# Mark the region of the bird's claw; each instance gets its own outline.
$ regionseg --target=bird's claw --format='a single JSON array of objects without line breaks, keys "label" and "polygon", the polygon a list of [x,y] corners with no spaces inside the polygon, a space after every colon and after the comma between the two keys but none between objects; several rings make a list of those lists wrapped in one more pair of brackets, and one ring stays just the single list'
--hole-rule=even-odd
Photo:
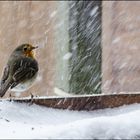
[{"label": "bird's claw", "polygon": [[31,101],[29,105],[32,105],[33,103],[33,99],[34,95],[31,93],[30,92],[31,97]]}]

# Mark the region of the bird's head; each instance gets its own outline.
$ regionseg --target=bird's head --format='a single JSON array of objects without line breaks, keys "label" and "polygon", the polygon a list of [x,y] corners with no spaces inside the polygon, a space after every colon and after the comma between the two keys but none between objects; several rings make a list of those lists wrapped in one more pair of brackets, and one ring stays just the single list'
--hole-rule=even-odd
[{"label": "bird's head", "polygon": [[25,57],[30,57],[34,58],[34,49],[38,48],[38,46],[35,47],[31,45],[26,43],[27,44],[23,44],[19,46],[15,49],[13,53],[17,52],[16,53],[16,54],[23,55],[27,56]]}]

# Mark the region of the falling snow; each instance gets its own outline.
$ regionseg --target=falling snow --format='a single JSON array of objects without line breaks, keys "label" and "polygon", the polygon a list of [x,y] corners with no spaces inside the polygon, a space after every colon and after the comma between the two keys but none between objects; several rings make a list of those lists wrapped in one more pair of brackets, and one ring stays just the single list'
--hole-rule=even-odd
[{"label": "falling snow", "polygon": [[[16,2],[10,4],[2,3],[1,11],[3,15],[0,21],[1,28],[0,32],[1,38],[1,60],[7,60],[7,54],[3,53],[5,51],[11,50],[13,43],[18,44],[24,41],[30,41],[40,46],[38,58],[40,58],[41,69],[36,81],[36,91],[42,81],[43,85],[41,88],[45,95],[50,95],[47,90],[51,87],[53,92],[50,94],[55,94],[54,99],[61,96],[70,97],[84,94],[88,94],[98,96],[100,95],[102,88],[113,91],[111,94],[116,94],[118,89],[129,90],[133,87],[139,91],[139,47],[139,38],[135,35],[135,31],[139,34],[139,26],[140,16],[129,16],[129,13],[133,9],[132,14],[136,12],[134,9],[124,8],[121,13],[121,4],[116,6],[112,4],[115,7],[118,14],[111,13],[111,19],[105,18],[110,30],[114,28],[111,32],[111,37],[106,39],[108,39],[105,48],[101,42],[103,36],[108,37],[108,32],[101,34],[105,24],[102,20],[104,15],[102,7],[105,6],[99,1],[71,1],[66,3],[63,1],[58,2],[56,6],[57,8],[52,11],[45,7],[41,2],[37,3],[33,2],[28,5],[26,2],[20,5]],[[90,111],[73,111],[68,110],[61,110],[33,105],[15,103],[4,101],[0,101],[0,139],[15,139],[26,138],[37,139],[42,138],[51,139],[75,139],[73,138],[82,139],[140,139],[140,123],[139,119],[140,113],[140,104],[136,104],[128,106],[123,106],[118,108]],[[6,8],[10,11],[8,16],[3,16],[7,14]],[[27,11],[25,11],[22,5],[26,5]],[[102,78],[106,78],[107,77],[106,81],[103,79],[104,83],[102,85]],[[21,95],[18,91],[15,95],[19,96]],[[117,21],[110,24],[111,20]],[[47,56],[47,60],[41,57]],[[126,13],[125,10],[131,10]],[[106,71],[105,75],[101,74]],[[23,32],[25,36],[21,36]],[[41,49],[45,49],[43,53]],[[46,96],[42,96],[42,98],[46,98]],[[14,13],[16,15],[11,17]],[[128,34],[131,36],[124,36]],[[111,59],[109,60],[107,54]],[[107,11],[111,9],[110,7]],[[61,100],[58,104],[62,102]]]},{"label": "falling snow", "polygon": [[63,59],[66,60],[70,59],[72,57],[72,53],[69,52],[63,56]]},{"label": "falling snow", "polygon": [[90,16],[94,16],[96,13],[98,9],[98,6],[94,7],[94,9],[90,12]]}]

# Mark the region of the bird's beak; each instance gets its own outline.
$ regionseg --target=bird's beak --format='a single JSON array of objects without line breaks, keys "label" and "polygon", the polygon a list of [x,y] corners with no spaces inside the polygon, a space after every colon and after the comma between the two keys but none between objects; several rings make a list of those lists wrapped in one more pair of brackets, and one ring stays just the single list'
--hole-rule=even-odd
[{"label": "bird's beak", "polygon": [[36,47],[32,47],[32,50],[39,48],[38,47],[37,45]]}]

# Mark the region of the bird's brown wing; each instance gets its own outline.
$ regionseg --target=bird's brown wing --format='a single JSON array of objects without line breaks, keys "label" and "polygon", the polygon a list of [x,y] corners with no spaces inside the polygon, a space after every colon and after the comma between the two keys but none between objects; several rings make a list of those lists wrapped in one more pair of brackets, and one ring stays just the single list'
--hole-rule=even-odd
[{"label": "bird's brown wing", "polygon": [[18,59],[13,67],[13,79],[14,81],[12,85],[11,84],[11,88],[15,87],[17,85],[21,82],[25,81],[32,78],[37,72],[38,70],[38,65],[36,61],[36,60],[28,58],[23,58],[25,59]]},{"label": "bird's brown wing", "polygon": [[4,69],[3,75],[1,80],[0,87],[0,97],[3,97],[6,92],[11,85],[11,82],[13,81],[9,81],[8,77],[9,79],[9,65],[7,65]]},{"label": "bird's brown wing", "polygon": [[1,81],[1,85],[4,84],[7,79],[9,75],[9,66],[7,65],[4,69],[3,75]]}]

